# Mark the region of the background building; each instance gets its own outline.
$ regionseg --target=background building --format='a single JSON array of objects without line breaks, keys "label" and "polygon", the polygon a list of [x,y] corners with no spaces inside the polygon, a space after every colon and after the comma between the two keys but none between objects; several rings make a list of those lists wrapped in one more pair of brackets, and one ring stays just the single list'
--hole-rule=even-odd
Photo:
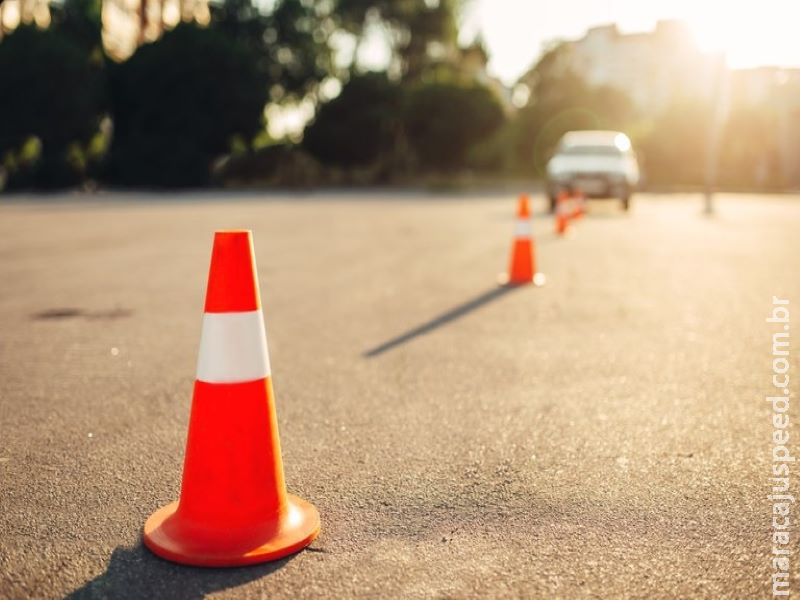
[{"label": "background building", "polygon": [[625,92],[634,102],[638,109],[646,114],[657,114],[673,103],[684,100],[710,100],[715,88],[715,70],[718,64],[719,56],[701,53],[688,26],[683,21],[659,21],[654,31],[644,33],[622,34],[614,24],[591,28],[581,39],[573,42],[574,68],[589,85],[613,87]]},{"label": "background building", "polygon": [[[760,117],[764,131],[755,132],[775,140],[775,156],[754,157],[752,169],[765,174],[757,178],[762,184],[776,183],[800,186],[800,70],[768,66],[748,69],[729,69],[724,66],[724,55],[704,52],[700,50],[688,25],[681,21],[659,21],[652,32],[624,34],[613,24],[590,28],[582,38],[571,42],[571,68],[592,86],[609,86],[625,92],[631,99],[642,116],[657,119],[672,107],[684,104],[718,103],[725,116],[737,111]],[[770,182],[768,173],[776,173],[780,182]]]}]

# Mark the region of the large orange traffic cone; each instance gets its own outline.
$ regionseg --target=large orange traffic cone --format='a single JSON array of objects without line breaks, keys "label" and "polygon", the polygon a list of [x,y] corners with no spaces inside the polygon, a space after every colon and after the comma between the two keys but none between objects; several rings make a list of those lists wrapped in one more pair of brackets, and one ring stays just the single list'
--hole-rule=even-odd
[{"label": "large orange traffic cone", "polygon": [[208,284],[197,371],[188,434],[180,499],[156,511],[145,523],[144,544],[158,556],[180,563],[203,566],[236,566],[277,559],[298,551],[315,539],[320,529],[319,515],[314,505],[286,493],[265,332],[257,281],[250,231],[222,231],[215,234]]},{"label": "large orange traffic cone", "polygon": [[503,282],[508,285],[521,285],[533,282],[536,285],[542,285],[544,281],[544,275],[536,272],[535,246],[532,234],[529,199],[527,195],[523,194],[519,197],[513,245],[508,275]]},{"label": "large orange traffic cone", "polygon": [[564,191],[560,191],[557,197],[555,220],[555,230],[558,235],[563,236],[568,232],[569,226],[570,211],[569,206],[569,199],[567,193]]}]

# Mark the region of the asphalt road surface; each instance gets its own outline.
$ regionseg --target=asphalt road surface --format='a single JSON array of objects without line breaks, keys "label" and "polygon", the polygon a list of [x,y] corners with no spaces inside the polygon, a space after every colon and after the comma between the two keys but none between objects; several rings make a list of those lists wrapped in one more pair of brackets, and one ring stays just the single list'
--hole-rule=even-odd
[{"label": "asphalt road surface", "polygon": [[[720,196],[715,218],[703,217],[700,196],[638,196],[627,216],[614,204],[595,203],[567,240],[555,237],[541,197],[535,199],[537,260],[548,285],[498,292],[496,277],[506,266],[513,230],[514,196],[433,196],[383,193],[283,195],[205,193],[185,196],[75,195],[38,200],[8,196],[0,201],[0,598],[378,598],[568,598],[771,597],[771,407],[765,400],[772,387],[772,296],[790,300],[792,317],[800,318],[800,197]],[[318,506],[324,531],[308,550],[277,563],[237,569],[182,568],[152,556],[141,544],[141,526],[155,509],[177,498],[213,230],[234,227],[254,230],[288,487]],[[800,590],[796,504],[791,518],[793,587]],[[792,397],[800,391],[796,343],[790,368]]]}]

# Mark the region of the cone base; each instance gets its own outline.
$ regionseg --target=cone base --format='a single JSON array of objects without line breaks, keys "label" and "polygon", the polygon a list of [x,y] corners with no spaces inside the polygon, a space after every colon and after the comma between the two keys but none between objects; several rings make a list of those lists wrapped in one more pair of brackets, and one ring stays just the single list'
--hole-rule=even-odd
[{"label": "cone base", "polygon": [[557,228],[554,233],[559,237],[563,238],[572,236],[572,230],[569,225],[565,225],[565,226]]},{"label": "cone base", "polygon": [[532,279],[516,280],[511,279],[508,274],[504,273],[499,274],[497,279],[500,286],[511,287],[523,286],[532,284],[535,287],[541,287],[545,285],[546,281],[546,275],[538,272],[533,275]]},{"label": "cone base", "polygon": [[[231,543],[229,537],[223,531],[218,540],[211,540],[213,536],[203,535],[201,540],[196,532],[183,527],[177,511],[178,502],[174,502],[161,508],[150,516],[144,526],[143,539],[145,546],[155,554],[164,559],[187,565],[210,567],[240,566],[276,560],[298,552],[312,542],[319,535],[320,523],[318,511],[312,504],[296,496],[287,495],[288,509],[273,523],[260,523],[254,525],[255,534],[237,543]],[[258,530],[270,532],[259,536]]]}]

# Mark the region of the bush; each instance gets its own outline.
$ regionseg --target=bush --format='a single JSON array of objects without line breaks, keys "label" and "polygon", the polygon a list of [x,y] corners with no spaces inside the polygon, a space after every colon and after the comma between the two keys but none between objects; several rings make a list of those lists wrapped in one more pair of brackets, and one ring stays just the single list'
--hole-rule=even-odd
[{"label": "bush", "polygon": [[227,185],[250,184],[288,186],[310,186],[320,183],[322,176],[322,170],[319,164],[299,148],[285,143],[261,148],[255,151],[233,156],[220,167],[215,174],[216,179]]},{"label": "bush", "polygon": [[419,84],[409,91],[403,113],[404,127],[408,142],[415,153],[422,170],[437,170],[448,171],[465,166],[465,159],[474,147],[494,134],[505,121],[505,115],[499,99],[488,89],[480,85],[436,82]]},{"label": "bush", "polygon": [[57,31],[41,30],[31,26],[21,26],[2,40],[0,49],[0,156],[10,174],[9,186],[62,187],[80,182],[85,174],[84,148],[97,131],[102,111],[103,87],[102,70],[96,62],[92,62],[89,52]]},{"label": "bush", "polygon": [[121,184],[165,187],[205,185],[210,179],[212,162],[228,151],[235,135],[250,139],[263,127],[263,113],[267,92],[259,77],[254,57],[222,34],[190,24],[181,24],[156,42],[140,47],[132,57],[112,71],[111,94],[114,127],[109,174],[113,181]]},{"label": "bush", "polygon": [[397,134],[397,114],[401,101],[399,87],[389,81],[384,73],[372,73],[355,77],[348,82],[336,98],[320,106],[314,120],[304,130],[303,147],[312,155],[325,164],[347,167],[366,166],[379,162],[393,151]]},{"label": "bush", "polygon": [[51,28],[58,31],[88,52],[94,52],[103,53],[102,32],[102,0],[63,0],[63,2],[51,2],[50,7],[52,21]]}]

